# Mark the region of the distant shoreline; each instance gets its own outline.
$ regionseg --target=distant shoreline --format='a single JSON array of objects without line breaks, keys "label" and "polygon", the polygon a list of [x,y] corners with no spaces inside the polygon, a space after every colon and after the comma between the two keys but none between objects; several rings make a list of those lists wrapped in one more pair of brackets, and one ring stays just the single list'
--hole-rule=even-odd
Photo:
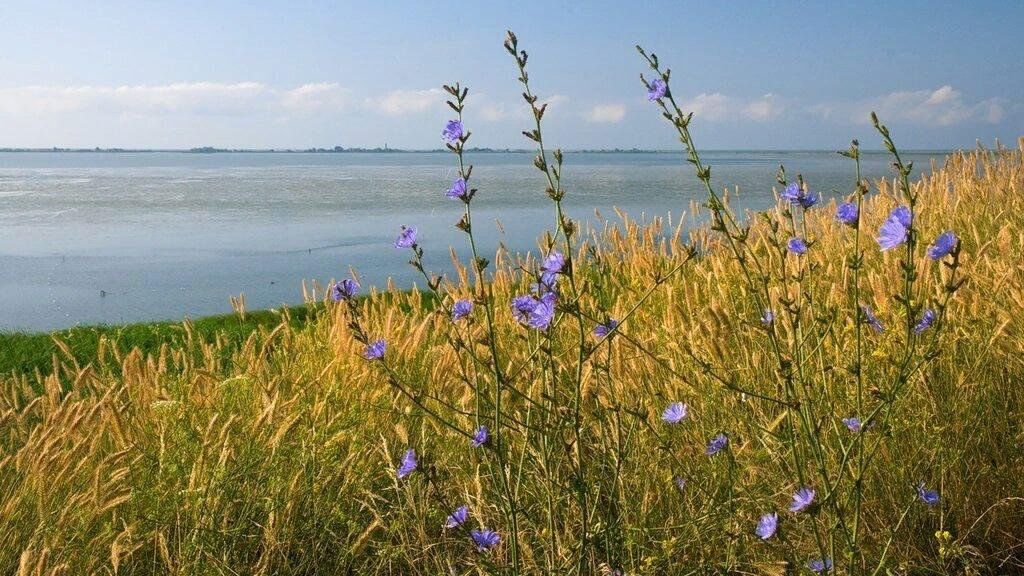
[{"label": "distant shoreline", "polygon": [[[67,153],[71,154],[86,153],[116,154],[139,153],[212,154],[357,154],[361,153],[406,154],[438,153],[449,152],[445,149],[347,148],[337,147],[333,148],[281,149],[242,149],[203,147],[186,149],[143,149],[121,148],[69,148],[53,147],[51,148],[0,148],[0,153]],[[566,149],[565,154],[655,154],[680,153],[675,149],[659,150],[655,149]],[[707,153],[729,152],[734,153],[812,153],[837,152],[830,149],[707,149]],[[535,150],[510,148],[467,148],[466,153],[495,153],[499,154],[516,153],[524,153],[535,154]],[[907,149],[905,153],[926,154],[948,154],[960,149]],[[873,150],[861,149],[862,153],[875,154],[888,154],[884,149]]]}]

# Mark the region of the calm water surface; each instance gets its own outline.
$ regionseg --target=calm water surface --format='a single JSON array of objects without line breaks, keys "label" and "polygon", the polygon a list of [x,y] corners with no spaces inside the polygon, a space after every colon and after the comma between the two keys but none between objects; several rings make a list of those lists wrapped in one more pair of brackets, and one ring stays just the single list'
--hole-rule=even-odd
[{"label": "calm water surface", "polygon": [[[406,263],[409,255],[391,245],[401,224],[418,226],[428,265],[442,271],[449,265],[447,246],[464,253],[464,237],[452,227],[461,215],[461,203],[443,197],[455,174],[449,153],[284,154],[268,153],[195,154],[169,153],[0,153],[0,329],[49,330],[80,324],[176,319],[230,312],[228,297],[244,292],[251,310],[302,302],[301,281],[343,277],[349,266],[357,268],[363,285],[383,285],[389,277],[402,287],[418,279]],[[569,215],[594,221],[594,208],[611,217],[615,206],[635,217],[677,216],[704,193],[680,154],[571,153],[564,160]],[[542,179],[526,153],[471,154],[478,194],[473,207],[480,251],[492,254],[499,242],[516,252],[534,249],[537,236],[554,222]],[[814,189],[830,194],[849,191],[855,176],[852,162],[831,152],[715,152],[704,154],[717,187],[739,186],[742,208],[762,209],[772,201],[771,189],[779,163],[792,175],[801,172]],[[876,178],[892,174],[886,156],[868,153],[863,161],[865,177]],[[943,159],[941,153],[909,154],[919,170]]]}]

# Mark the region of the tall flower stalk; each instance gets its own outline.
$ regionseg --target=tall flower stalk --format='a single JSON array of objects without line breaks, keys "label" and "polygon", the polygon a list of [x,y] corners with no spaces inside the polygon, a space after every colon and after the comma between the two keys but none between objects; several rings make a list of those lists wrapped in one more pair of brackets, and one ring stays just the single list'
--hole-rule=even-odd
[{"label": "tall flower stalk", "polygon": [[[466,234],[471,252],[474,283],[474,299],[484,310],[486,325],[486,344],[490,354],[490,365],[494,379],[494,415],[491,439],[498,462],[498,472],[504,496],[504,504],[510,524],[511,555],[515,574],[520,574],[519,550],[519,512],[507,465],[508,447],[504,441],[503,422],[504,415],[502,402],[505,390],[505,377],[499,353],[498,337],[494,327],[494,301],[491,286],[486,277],[489,260],[479,255],[473,229],[472,202],[478,190],[471,185],[472,166],[467,166],[465,160],[465,145],[472,133],[464,129],[463,114],[469,90],[458,83],[453,85],[445,85],[444,89],[452,98],[445,103],[457,114],[457,119],[449,123],[443,135],[447,141],[446,146],[457,157],[458,177],[447,194],[451,198],[462,200],[465,213],[455,226]],[[477,421],[480,416],[478,403]]]},{"label": "tall flower stalk", "polygon": [[580,292],[577,284],[573,236],[576,231],[576,224],[565,214],[562,203],[565,193],[562,182],[563,152],[558,148],[552,154],[554,165],[548,161],[542,129],[542,119],[547,109],[548,103],[537,104],[539,99],[532,91],[527,70],[528,52],[518,49],[518,39],[512,31],[508,31],[504,44],[506,51],[514,58],[519,74],[518,79],[524,89],[523,96],[530,108],[535,127],[522,133],[536,144],[538,152],[533,165],[544,174],[547,184],[546,193],[553,202],[555,210],[555,234],[549,252],[553,250],[560,233],[563,240],[563,252],[564,262],[555,272],[562,272],[568,279],[569,291],[567,300],[562,302],[561,309],[575,319],[577,331],[577,357],[575,369],[573,405],[572,409],[575,465],[576,475],[575,481],[577,502],[580,512],[581,526],[580,530],[581,540],[578,568],[582,573],[589,553],[589,513],[586,474],[586,453],[583,436],[582,395],[584,365],[587,358],[587,332],[580,306]]}]

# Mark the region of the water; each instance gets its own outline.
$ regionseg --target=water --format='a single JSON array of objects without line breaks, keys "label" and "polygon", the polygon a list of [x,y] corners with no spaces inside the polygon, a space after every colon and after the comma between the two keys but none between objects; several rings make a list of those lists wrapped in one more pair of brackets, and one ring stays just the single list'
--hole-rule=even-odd
[{"label": "water", "polygon": [[[390,276],[399,286],[410,286],[417,276],[407,265],[408,254],[391,246],[401,224],[417,225],[430,267],[442,269],[449,265],[448,245],[465,257],[464,238],[453,226],[461,214],[461,204],[442,195],[455,177],[450,153],[339,154],[263,153],[197,154],[169,153],[0,153],[0,330],[51,330],[75,325],[184,318],[231,312],[228,296],[245,293],[250,310],[302,302],[302,279],[325,281],[344,276],[349,266],[357,268],[363,285],[383,285]],[[571,153],[565,156],[566,209],[575,218],[592,218],[594,208],[611,217],[615,206],[634,216],[677,216],[704,193],[689,166],[682,163],[680,154]],[[542,175],[532,167],[532,156],[525,153],[471,154],[478,195],[473,207],[480,251],[492,255],[499,242],[515,252],[535,249],[537,236],[554,222]],[[783,162],[792,176],[800,171],[816,191],[849,191],[855,176],[853,162],[830,152],[719,152],[704,154],[717,187],[739,186],[743,208],[759,209],[769,205],[776,167]],[[868,153],[863,160],[864,176],[874,178],[892,174],[886,155]],[[919,169],[941,161],[942,153],[909,154]]]}]

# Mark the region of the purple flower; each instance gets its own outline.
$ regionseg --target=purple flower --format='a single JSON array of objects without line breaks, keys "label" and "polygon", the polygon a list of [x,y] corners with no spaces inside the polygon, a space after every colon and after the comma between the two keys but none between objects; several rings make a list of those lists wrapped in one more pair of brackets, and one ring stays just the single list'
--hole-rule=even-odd
[{"label": "purple flower", "polygon": [[521,295],[513,298],[511,306],[514,318],[519,322],[525,324],[529,321],[529,317],[536,305],[537,299],[530,295]]},{"label": "purple flower", "polygon": [[500,542],[500,535],[496,532],[485,528],[483,529],[476,529],[471,531],[471,537],[475,544],[478,551],[483,552],[492,548]]},{"label": "purple flower", "polygon": [[787,248],[790,252],[798,255],[802,255],[806,254],[807,250],[807,244],[802,238],[798,237],[794,237],[789,240],[787,244]]},{"label": "purple flower", "polygon": [[892,210],[889,217],[890,219],[894,219],[906,228],[910,228],[912,224],[912,214],[909,208],[905,206],[899,206]]},{"label": "purple flower", "polygon": [[453,304],[451,314],[452,321],[457,321],[470,315],[473,309],[473,301],[466,299],[468,300],[458,300]]},{"label": "purple flower", "polygon": [[468,518],[468,507],[464,505],[459,507],[448,516],[444,524],[444,528],[449,529],[457,528],[466,522]]},{"label": "purple flower", "polygon": [[400,233],[394,244],[396,248],[410,248],[416,245],[417,237],[417,229],[411,226],[407,227],[402,225]]},{"label": "purple flower", "polygon": [[816,193],[810,191],[806,191],[797,183],[790,183],[779,196],[794,205],[799,205],[806,209],[810,208],[818,203],[820,198]]},{"label": "purple flower", "polygon": [[858,206],[854,203],[848,202],[839,205],[836,210],[835,219],[845,225],[853,227],[857,226],[859,217]]},{"label": "purple flower", "polygon": [[761,323],[765,326],[770,326],[774,321],[775,317],[774,312],[770,309],[765,309],[760,319]]},{"label": "purple flower", "polygon": [[668,92],[668,87],[665,81],[660,78],[654,78],[648,85],[647,97],[649,101],[656,101],[666,96]]},{"label": "purple flower", "polygon": [[673,478],[673,482],[676,486],[678,490],[682,491],[686,488],[687,480],[681,476],[675,475]]},{"label": "purple flower", "polygon": [[371,360],[376,360],[382,358],[386,350],[386,343],[384,339],[379,339],[367,345],[364,351],[364,358]]},{"label": "purple flower", "polygon": [[939,503],[940,497],[937,491],[931,490],[927,490],[924,483],[922,482],[917,485],[916,489],[920,500],[929,506],[933,506]]},{"label": "purple flower", "polygon": [[912,224],[912,216],[909,208],[903,206],[899,206],[892,211],[887,219],[879,229],[879,234],[876,240],[883,251],[894,248],[906,242],[909,230]]},{"label": "purple flower", "polygon": [[541,282],[542,286],[552,290],[555,286],[557,274],[563,270],[565,263],[565,256],[556,250],[552,250],[543,261],[540,268],[541,272]]},{"label": "purple flower", "polygon": [[347,278],[333,284],[330,291],[330,296],[333,301],[338,302],[352,298],[358,293],[360,286],[354,279]]},{"label": "purple flower", "polygon": [[459,179],[455,180],[451,187],[446,192],[446,197],[452,199],[466,199],[467,187],[466,181],[462,178]]},{"label": "purple flower", "polygon": [[714,456],[726,447],[728,443],[728,438],[724,433],[720,433],[711,440],[708,445],[705,452],[709,456]]},{"label": "purple flower", "polygon": [[539,330],[547,329],[554,316],[555,308],[555,293],[549,292],[538,298],[528,295],[522,295],[514,298],[512,304],[513,316],[521,323]]},{"label": "purple flower", "polygon": [[608,319],[604,324],[600,324],[595,327],[592,334],[599,339],[607,337],[619,324],[618,320]]},{"label": "purple flower", "polygon": [[778,526],[778,514],[773,512],[773,513],[764,514],[759,520],[755,532],[762,540],[769,540],[775,533]]},{"label": "purple flower", "polygon": [[809,507],[814,503],[816,492],[809,487],[802,487],[793,494],[792,502],[789,508],[790,512],[797,513],[803,511]]},{"label": "purple flower", "polygon": [[460,120],[449,120],[446,124],[442,132],[442,138],[448,143],[453,144],[462,138],[464,133],[464,127]]},{"label": "purple flower", "polygon": [[787,185],[785,189],[780,194],[780,198],[793,204],[797,204],[802,193],[803,193],[799,184],[795,182]]},{"label": "purple flower", "polygon": [[933,309],[928,309],[924,310],[922,317],[913,329],[916,334],[920,334],[932,326],[937,316]]},{"label": "purple flower", "polygon": [[398,467],[396,473],[398,479],[403,479],[408,476],[417,469],[418,463],[415,450],[410,448],[404,454],[399,466]]},{"label": "purple flower", "polygon": [[807,567],[813,572],[820,573],[832,570],[833,566],[832,560],[828,558],[821,559],[813,559],[808,562]]},{"label": "purple flower", "polygon": [[884,326],[873,313],[870,307],[862,304],[860,307],[865,322],[870,325],[875,332],[880,333],[884,332]]},{"label": "purple flower", "polygon": [[489,431],[487,427],[481,424],[474,432],[472,441],[471,442],[472,447],[479,448],[488,443],[489,439]]},{"label": "purple flower", "polygon": [[946,231],[937,237],[933,244],[928,248],[927,253],[932,260],[940,260],[951,253],[955,248],[959,240],[953,231]]},{"label": "purple flower", "polygon": [[661,417],[663,421],[669,424],[676,424],[684,420],[688,417],[688,405],[681,402],[675,402],[668,405],[664,410]]},{"label": "purple flower", "polygon": [[853,417],[843,418],[842,421],[845,426],[853,433],[858,433],[862,431],[863,425],[860,417]]}]

